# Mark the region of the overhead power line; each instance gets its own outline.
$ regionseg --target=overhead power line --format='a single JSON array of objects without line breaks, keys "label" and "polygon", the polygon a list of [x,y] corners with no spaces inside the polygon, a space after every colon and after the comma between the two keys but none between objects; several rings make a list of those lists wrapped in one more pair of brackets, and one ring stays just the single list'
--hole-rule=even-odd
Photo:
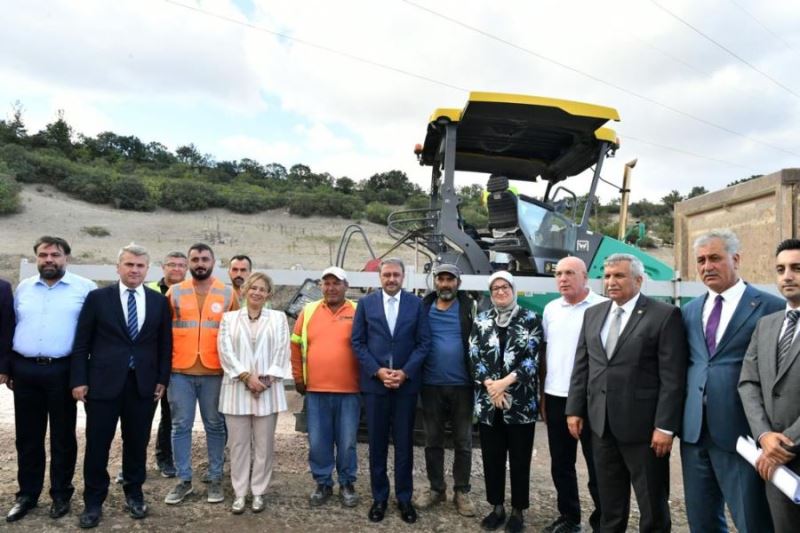
[{"label": "overhead power line", "polygon": [[650,2],[673,18],[681,23],[737,60],[765,78],[775,85],[796,98],[800,99],[800,95],[787,86],[734,52],[699,29],[667,8],[663,6],[655,0],[650,0]]},{"label": "overhead power line", "polygon": [[655,99],[594,75],[530,49],[449,16],[426,7],[409,0],[400,0],[411,6],[454,24],[479,34],[489,39],[499,42],[524,53],[609,87],[669,111],[705,125],[789,155],[800,157],[800,153],[785,149],[728,127],[716,123],[662,102]]},{"label": "overhead power line", "polygon": [[733,0],[728,0],[736,7],[743,12],[750,18],[757,23],[760,27],[774,38],[780,42],[788,49],[797,52],[797,49],[792,46],[789,42],[782,37],[776,32],[772,30],[751,12],[739,3]]},{"label": "overhead power line", "polygon": [[270,29],[203,9],[196,6],[189,5],[173,0],[164,0],[166,3],[230,23],[242,26],[301,44],[320,50],[379,68],[408,76],[445,87],[469,93],[468,89],[426,76],[349,53]]},{"label": "overhead power line", "polygon": [[650,141],[626,134],[624,138],[626,141],[629,140],[661,149],[670,151],[693,157],[710,161],[738,168],[749,168],[747,166],[737,163],[717,158],[707,156],[689,151]]},{"label": "overhead power line", "polygon": [[[206,10],[195,6],[184,4],[175,0],[164,0],[166,3],[192,11],[198,14],[272,35],[293,42],[378,68],[386,70],[430,83],[465,92],[470,92],[467,89],[432,78],[358,56],[281,32]],[[682,149],[630,137],[631,139],[659,148],[732,166],[741,167],[741,165],[720,159],[699,155]],[[786,153],[800,157],[800,154],[796,154],[754,139],[734,131],[729,131],[722,127],[709,122],[708,125]],[[619,90],[640,98],[650,101],[648,97],[638,95],[620,87]],[[705,123],[702,119],[696,118],[679,110],[674,110],[675,112]],[[565,65],[564,67],[591,78],[592,76]],[[652,101],[652,103],[671,110],[668,106]],[[598,82],[618,88],[598,78]],[[406,3],[427,10],[410,2]],[[464,25],[457,21],[451,21],[458,24]],[[436,16],[442,16],[437,13],[433,12]],[[550,61],[547,57],[542,59]]]}]

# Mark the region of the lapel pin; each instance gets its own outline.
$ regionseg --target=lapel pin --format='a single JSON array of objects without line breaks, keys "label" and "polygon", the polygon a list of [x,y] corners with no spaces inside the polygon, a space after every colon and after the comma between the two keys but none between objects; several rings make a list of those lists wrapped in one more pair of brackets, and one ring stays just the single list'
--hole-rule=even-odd
[{"label": "lapel pin", "polygon": [[639,315],[643,314],[643,310],[639,309],[641,310],[638,310],[637,314],[641,314]]}]

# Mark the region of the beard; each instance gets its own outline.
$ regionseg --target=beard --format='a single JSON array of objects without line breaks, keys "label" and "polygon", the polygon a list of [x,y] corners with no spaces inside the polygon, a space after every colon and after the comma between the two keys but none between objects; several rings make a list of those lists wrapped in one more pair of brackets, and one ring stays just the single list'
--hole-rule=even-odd
[{"label": "beard", "polygon": [[213,269],[206,269],[205,272],[198,272],[194,269],[190,269],[190,273],[192,277],[196,280],[201,281],[208,279],[212,275]]},{"label": "beard", "polygon": [[246,280],[242,277],[236,277],[232,279],[232,285],[238,289],[240,289],[241,288],[245,281]]},{"label": "beard", "polygon": [[455,299],[456,295],[456,291],[449,289],[445,289],[443,290],[437,290],[437,297],[444,301],[451,301]]},{"label": "beard", "polygon": [[54,265],[52,266],[39,266],[38,270],[42,279],[50,280],[54,280],[59,279],[63,277],[66,271],[64,267],[59,267]]}]

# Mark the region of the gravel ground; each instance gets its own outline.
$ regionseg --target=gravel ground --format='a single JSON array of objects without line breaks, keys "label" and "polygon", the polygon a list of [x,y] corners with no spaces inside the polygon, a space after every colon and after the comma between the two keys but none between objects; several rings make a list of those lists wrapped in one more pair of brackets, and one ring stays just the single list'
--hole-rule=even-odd
[{"label": "gravel ground", "polygon": [[[311,509],[307,501],[313,485],[307,466],[307,447],[305,435],[295,432],[292,411],[299,410],[299,396],[289,392],[290,411],[280,416],[276,438],[277,462],[273,481],[267,493],[267,508],[263,513],[234,516],[229,512],[232,490],[228,479],[225,504],[208,504],[205,500],[205,486],[199,482],[200,473],[205,471],[205,443],[201,432],[196,432],[193,445],[195,473],[195,493],[179,506],[166,506],[162,500],[175,481],[163,478],[152,468],[144,488],[146,500],[150,507],[150,514],[145,520],[133,521],[124,511],[124,499],[120,485],[112,486],[104,508],[104,516],[98,531],[172,531],[184,529],[201,532],[232,530],[239,527],[275,531],[311,531],[354,532],[402,530],[419,532],[480,531],[479,521],[489,510],[483,485],[483,473],[479,450],[473,450],[473,501],[477,504],[478,517],[466,518],[459,516],[450,502],[420,513],[418,522],[412,526],[404,524],[392,505],[386,519],[377,526],[365,518],[370,505],[366,444],[358,444],[360,480],[355,484],[362,500],[355,509],[346,509],[333,499],[324,507]],[[545,424],[537,424],[531,478],[531,506],[526,515],[527,531],[539,531],[556,518],[555,493],[549,474],[549,457]],[[82,508],[79,492],[82,488],[83,427],[80,419],[78,433],[80,450],[75,482],[77,489],[72,512],[56,522],[48,517],[49,498],[43,494],[39,506],[24,519],[14,524],[2,523],[2,530],[24,532],[77,531],[77,518]],[[13,421],[8,419],[8,409],[2,409],[5,415],[0,418],[0,511],[5,514],[13,502],[16,489],[16,459]],[[672,510],[674,531],[687,531],[679,460],[676,454],[672,459]],[[423,448],[416,448],[414,478],[417,489],[426,488]],[[591,505],[586,488],[586,473],[579,459],[579,479],[583,500],[584,520],[588,520]],[[109,472],[114,476],[121,464],[119,441],[115,441],[111,454]],[[638,516],[634,501],[630,531],[636,531]],[[5,390],[0,393],[0,403],[7,405],[11,394]],[[446,454],[446,465],[452,465],[452,452]]]}]

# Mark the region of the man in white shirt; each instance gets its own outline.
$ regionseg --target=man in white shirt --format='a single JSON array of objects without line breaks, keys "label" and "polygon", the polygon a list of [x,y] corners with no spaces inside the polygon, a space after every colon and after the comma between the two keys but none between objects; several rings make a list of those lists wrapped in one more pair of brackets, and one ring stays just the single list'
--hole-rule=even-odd
[{"label": "man in white shirt", "polygon": [[[589,289],[586,265],[579,257],[565,257],[558,262],[555,273],[556,284],[561,297],[548,303],[543,312],[543,326],[545,337],[545,358],[540,358],[541,380],[544,384],[541,403],[545,421],[548,429],[548,441],[551,458],[551,474],[557,493],[557,506],[560,516],[542,531],[546,533],[565,533],[581,531],[581,512],[576,471],[575,467],[578,441],[571,436],[567,427],[565,409],[576,350],[585,312],[590,306],[608,300]],[[589,520],[591,527],[595,530],[600,524],[600,505],[591,446],[591,432],[585,431],[580,436],[581,446],[589,475],[589,490],[596,507]]]}]

